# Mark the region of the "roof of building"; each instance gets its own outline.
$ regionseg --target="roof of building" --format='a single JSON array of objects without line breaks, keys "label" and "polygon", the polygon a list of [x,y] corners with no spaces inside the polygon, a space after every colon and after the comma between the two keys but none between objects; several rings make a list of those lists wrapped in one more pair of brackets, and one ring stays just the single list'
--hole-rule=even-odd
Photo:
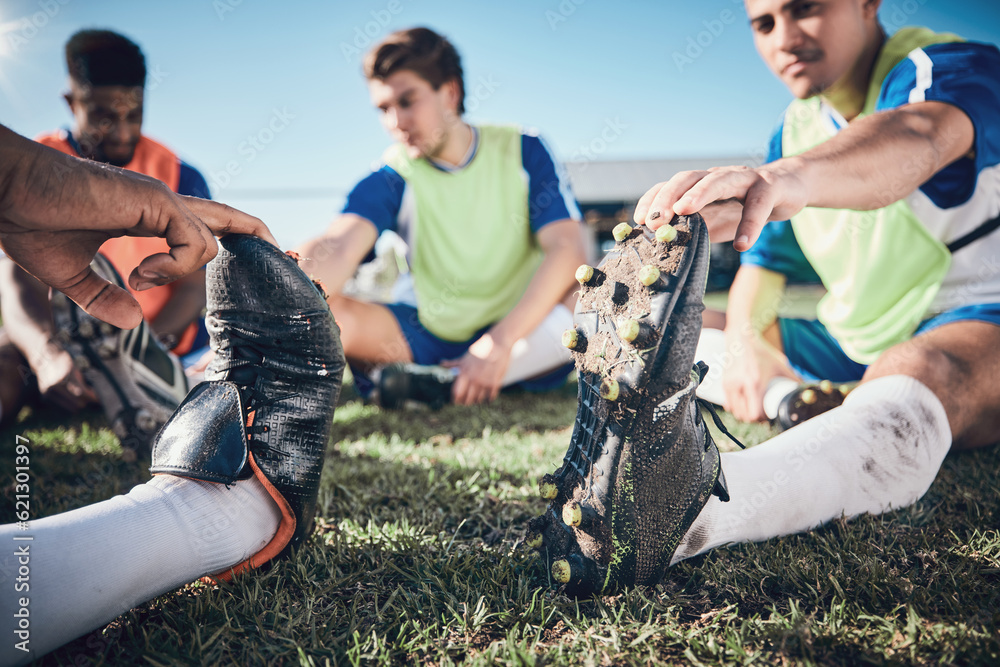
[{"label": "roof of building", "polygon": [[618,202],[625,203],[634,203],[654,184],[668,179],[679,171],[703,169],[713,166],[728,165],[757,165],[760,161],[754,156],[745,154],[737,157],[728,156],[681,159],[658,159],[607,161],[590,160],[564,163],[576,198],[581,205]]}]

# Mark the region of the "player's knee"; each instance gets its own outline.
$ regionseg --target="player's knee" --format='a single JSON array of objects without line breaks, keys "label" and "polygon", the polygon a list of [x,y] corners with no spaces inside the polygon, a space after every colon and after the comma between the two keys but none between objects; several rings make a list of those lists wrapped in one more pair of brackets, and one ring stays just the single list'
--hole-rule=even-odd
[{"label": "player's knee", "polygon": [[868,370],[867,376],[882,376],[896,374],[906,375],[919,380],[933,390],[942,389],[951,383],[964,381],[969,375],[968,364],[960,358],[938,347],[924,343],[919,339],[914,339],[903,344],[895,346],[884,352]]}]

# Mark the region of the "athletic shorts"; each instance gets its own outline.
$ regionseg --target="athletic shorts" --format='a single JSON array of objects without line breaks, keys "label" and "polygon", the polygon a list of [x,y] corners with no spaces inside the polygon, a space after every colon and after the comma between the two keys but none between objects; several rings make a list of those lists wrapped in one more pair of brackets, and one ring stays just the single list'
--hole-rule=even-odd
[{"label": "athletic shorts", "polygon": [[[457,359],[463,355],[473,343],[477,340],[488,330],[489,326],[484,327],[463,343],[443,340],[429,331],[420,323],[417,309],[410,304],[385,304],[395,317],[410,348],[414,363],[422,365],[437,365],[443,361]],[[528,391],[547,391],[562,386],[573,369],[573,364],[569,363],[536,378],[520,382],[515,386]]]},{"label": "athletic shorts", "polygon": [[[805,381],[812,382],[827,379],[836,382],[859,381],[868,367],[849,358],[839,344],[819,321],[793,318],[781,318],[778,323],[785,354],[791,366]],[[1000,326],[1000,304],[979,304],[956,308],[924,320],[917,328],[914,337],[946,324],[961,321],[981,321]]]}]

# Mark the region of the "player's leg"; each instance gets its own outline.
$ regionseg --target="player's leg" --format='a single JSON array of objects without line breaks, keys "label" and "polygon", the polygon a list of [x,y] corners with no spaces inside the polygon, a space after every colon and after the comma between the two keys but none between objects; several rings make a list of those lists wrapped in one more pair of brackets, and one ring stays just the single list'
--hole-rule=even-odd
[{"label": "player's leg", "polygon": [[[28,641],[23,652],[12,641],[0,648],[0,664],[10,664],[36,657],[110,620],[139,603],[209,573],[221,579],[265,563],[305,540],[312,530],[320,478],[344,364],[336,326],[321,294],[288,256],[255,236],[229,235],[221,240],[222,250],[209,266],[207,319],[215,357],[204,381],[191,392],[157,436],[152,455],[153,480],[111,500],[41,520],[0,527],[0,539],[11,546],[0,555],[0,617],[5,635]],[[27,606],[17,593],[18,576],[30,585],[30,631],[21,637],[20,609]],[[254,280],[263,274],[276,278],[271,283]]]},{"label": "player's leg", "polygon": [[994,379],[1000,371],[1000,326],[987,321],[955,320],[925,329],[920,335],[887,351],[867,371],[863,381],[841,405],[748,451],[722,455],[722,465],[734,501],[725,506],[711,499],[687,535],[676,560],[731,542],[760,540],[808,529],[837,517],[882,512],[912,504],[927,491],[949,449],[979,447],[996,442],[1000,421],[1000,389]]},{"label": "player's leg", "polygon": [[389,307],[381,304],[367,302],[341,295],[331,295],[327,300],[340,328],[345,355],[350,363],[365,369],[394,362],[407,362],[413,360],[412,352],[397,317]]},{"label": "player's leg", "polygon": [[960,320],[937,326],[890,350],[871,366],[865,376],[865,382],[893,374],[903,374],[916,378],[928,387],[941,402],[948,417],[954,448],[959,449],[975,448],[997,443],[1000,432],[1000,367],[1000,307],[997,316],[987,315],[995,321]]}]

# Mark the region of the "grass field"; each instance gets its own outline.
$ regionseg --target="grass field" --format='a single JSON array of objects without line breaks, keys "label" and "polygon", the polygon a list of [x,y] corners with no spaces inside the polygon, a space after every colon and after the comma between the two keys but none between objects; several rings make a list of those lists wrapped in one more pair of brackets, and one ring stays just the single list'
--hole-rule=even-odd
[{"label": "grass field", "polygon": [[[193,584],[148,603],[43,659],[40,664],[242,665],[473,664],[483,665],[756,664],[1000,664],[1000,448],[949,456],[929,493],[916,506],[884,516],[836,522],[808,534],[722,549],[676,566],[659,587],[577,601],[551,590],[537,554],[519,546],[527,520],[543,510],[534,481],[557,466],[565,452],[576,408],[574,386],[551,395],[506,395],[490,407],[390,413],[349,400],[339,407],[320,494],[322,520],[311,542],[292,559],[223,587]],[[0,434],[0,460],[13,461],[16,434],[31,439],[33,517],[45,516],[107,498],[147,479],[144,464],[125,462],[100,413],[88,413],[68,423],[54,412],[26,413],[16,427]],[[767,427],[734,427],[737,434],[753,444],[769,436]],[[13,499],[12,465],[2,465],[3,498]],[[0,520],[13,521],[13,500],[3,502]]]}]

